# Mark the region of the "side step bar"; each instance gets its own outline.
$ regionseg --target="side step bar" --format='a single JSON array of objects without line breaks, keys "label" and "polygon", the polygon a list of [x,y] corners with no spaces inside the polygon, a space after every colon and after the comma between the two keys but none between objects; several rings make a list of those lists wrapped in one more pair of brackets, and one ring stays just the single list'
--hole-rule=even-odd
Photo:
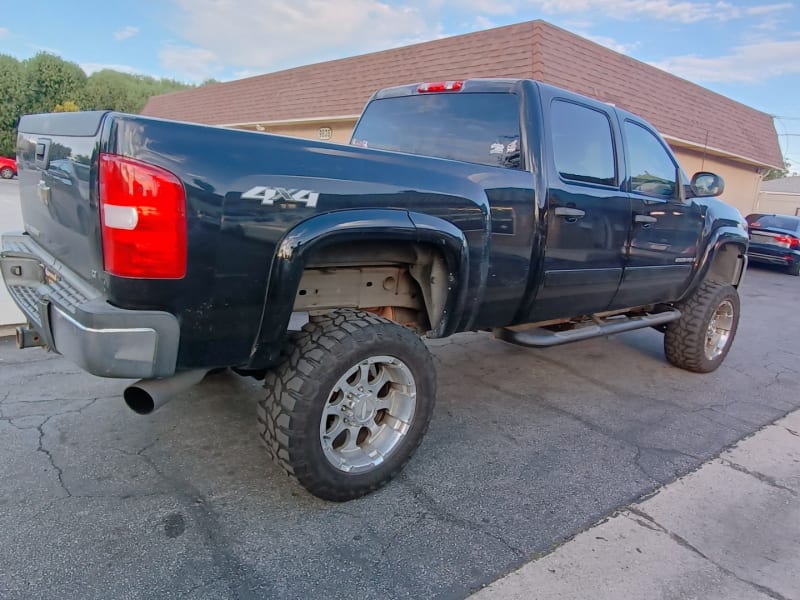
[{"label": "side step bar", "polygon": [[577,327],[571,330],[555,331],[543,328],[536,328],[529,330],[518,331],[506,328],[494,328],[494,337],[513,344],[532,347],[547,347],[644,328],[665,324],[681,318],[681,312],[673,308],[661,312],[631,316],[619,316],[606,319],[594,318],[594,323]]}]

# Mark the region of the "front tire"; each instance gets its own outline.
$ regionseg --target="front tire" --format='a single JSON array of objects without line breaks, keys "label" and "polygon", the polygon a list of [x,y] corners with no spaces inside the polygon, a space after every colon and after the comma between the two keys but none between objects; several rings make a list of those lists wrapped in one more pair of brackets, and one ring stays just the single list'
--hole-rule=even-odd
[{"label": "front tire", "polygon": [[14,172],[11,168],[7,167],[3,167],[5,168],[0,169],[0,176],[4,179],[12,179],[14,176]]},{"label": "front tire", "polygon": [[431,356],[425,344],[411,331],[395,323],[368,313],[352,310],[340,310],[321,317],[315,317],[291,340],[287,360],[267,373],[265,380],[266,396],[258,407],[259,431],[273,459],[292,477],[313,494],[326,500],[344,501],[360,497],[380,488],[396,476],[419,446],[431,419],[436,391],[435,372]]},{"label": "front tire", "polygon": [[668,324],[664,339],[664,346],[667,359],[674,365],[693,372],[702,373],[711,372],[718,368],[725,358],[733,342],[738,326],[740,311],[740,303],[738,293],[732,285],[705,280],[688,299],[677,305],[682,314],[680,319]]}]

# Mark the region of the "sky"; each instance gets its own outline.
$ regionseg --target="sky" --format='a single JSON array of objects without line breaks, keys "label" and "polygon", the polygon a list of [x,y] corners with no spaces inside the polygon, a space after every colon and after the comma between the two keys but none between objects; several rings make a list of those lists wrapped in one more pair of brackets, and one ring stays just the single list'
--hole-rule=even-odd
[{"label": "sky", "polygon": [[69,3],[51,0],[0,0],[0,53],[23,59],[45,50],[81,65],[87,73],[104,68],[198,83],[209,78],[226,81],[336,58],[340,58],[540,18],[622,53],[658,67],[776,117],[775,124],[786,160],[800,173],[800,2],[711,2],[687,0],[173,0],[74,0]]}]

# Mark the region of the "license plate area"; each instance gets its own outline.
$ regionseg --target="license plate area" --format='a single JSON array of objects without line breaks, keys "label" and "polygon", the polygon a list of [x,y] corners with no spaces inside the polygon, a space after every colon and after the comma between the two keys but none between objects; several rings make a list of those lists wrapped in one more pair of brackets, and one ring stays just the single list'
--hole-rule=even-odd
[{"label": "license plate area", "polygon": [[756,243],[778,248],[789,249],[791,245],[787,242],[778,241],[775,235],[764,233],[754,233],[751,234],[751,240]]}]

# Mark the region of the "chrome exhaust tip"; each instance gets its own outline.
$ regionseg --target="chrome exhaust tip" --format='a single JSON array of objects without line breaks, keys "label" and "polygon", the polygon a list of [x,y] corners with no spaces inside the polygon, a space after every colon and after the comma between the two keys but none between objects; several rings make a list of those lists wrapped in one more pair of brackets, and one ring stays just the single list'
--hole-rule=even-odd
[{"label": "chrome exhaust tip", "polygon": [[141,415],[149,415],[165,404],[175,396],[200,382],[207,375],[207,370],[201,369],[181,372],[173,376],[164,378],[139,380],[125,389],[123,395],[126,405],[134,412]]}]

